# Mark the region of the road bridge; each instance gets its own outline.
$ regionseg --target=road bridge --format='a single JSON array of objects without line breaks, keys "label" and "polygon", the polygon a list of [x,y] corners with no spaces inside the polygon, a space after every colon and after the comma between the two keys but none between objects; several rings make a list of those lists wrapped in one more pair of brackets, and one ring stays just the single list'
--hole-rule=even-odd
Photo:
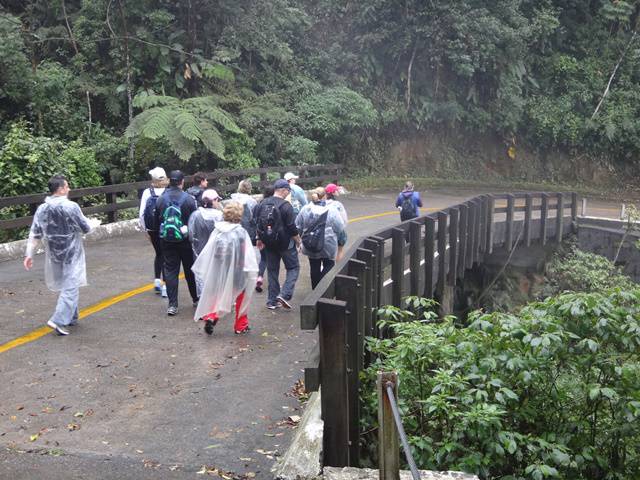
[{"label": "road bridge", "polygon": [[[304,377],[303,367],[318,338],[313,332],[300,331],[298,304],[310,290],[308,263],[301,256],[301,273],[291,311],[268,311],[264,305],[264,293],[255,295],[249,314],[252,330],[248,336],[234,336],[231,322],[221,321],[212,339],[192,319],[193,311],[184,281],[180,287],[180,313],[175,317],[166,316],[166,301],[153,294],[151,284],[152,250],[143,234],[105,240],[86,247],[90,287],[81,289],[81,320],[68,337],[55,337],[45,325],[57,299],[44,285],[42,257],[37,257],[35,269],[26,273],[19,260],[0,263],[0,383],[2,387],[0,406],[0,479],[190,478],[204,466],[250,478],[267,478],[275,456],[287,448],[301,406],[294,394],[296,382]],[[352,194],[342,198],[351,219],[347,231],[352,240],[398,222],[400,216],[393,208],[394,192],[375,192],[365,195]],[[424,195],[427,211],[435,211],[481,192],[433,190]],[[590,214],[615,217],[620,208],[611,202],[590,202]]]}]

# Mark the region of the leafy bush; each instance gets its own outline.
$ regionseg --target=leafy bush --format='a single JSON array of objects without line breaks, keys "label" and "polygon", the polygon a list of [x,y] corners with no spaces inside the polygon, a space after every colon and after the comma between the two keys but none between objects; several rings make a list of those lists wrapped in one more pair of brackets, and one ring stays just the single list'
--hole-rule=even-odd
[{"label": "leafy bush", "polygon": [[[517,316],[503,313],[484,314],[477,312],[471,315],[469,327],[457,327],[452,316],[437,324],[435,315],[428,310],[419,315],[392,307],[380,311],[395,335],[392,339],[368,339],[368,347],[377,358],[363,374],[362,396],[366,431],[376,424],[377,404],[375,381],[377,371],[397,370],[400,378],[399,400],[404,425],[419,467],[436,470],[460,470],[478,474],[481,478],[522,479],[640,479],[640,363],[638,353],[640,342],[640,288],[631,290],[614,290],[597,293],[567,293],[524,307]],[[376,433],[368,433],[364,441],[375,458]]]}]

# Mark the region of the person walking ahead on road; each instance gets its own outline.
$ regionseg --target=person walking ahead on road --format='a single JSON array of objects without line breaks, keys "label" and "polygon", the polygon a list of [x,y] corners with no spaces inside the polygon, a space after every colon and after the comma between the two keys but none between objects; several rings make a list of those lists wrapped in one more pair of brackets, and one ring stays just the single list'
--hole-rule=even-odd
[{"label": "person walking ahead on road", "polygon": [[196,321],[205,320],[204,331],[211,336],[214,327],[221,316],[232,311],[235,303],[235,317],[234,330],[237,335],[250,331],[247,314],[253,292],[253,288],[258,268],[256,256],[248,234],[240,224],[243,212],[243,206],[233,200],[225,204],[223,211],[223,221],[216,223],[216,228],[192,268],[199,282],[203,284],[202,294],[194,317]]},{"label": "person walking ahead on road", "polygon": [[146,231],[151,244],[155,251],[154,266],[154,287],[155,293],[167,298],[166,287],[162,282],[163,276],[163,258],[159,233],[159,225],[156,220],[157,218],[156,210],[157,200],[164,191],[169,182],[164,169],[160,167],[156,167],[148,172],[152,179],[150,188],[144,190],[141,198],[139,210],[139,224],[143,231]]},{"label": "person walking ahead on road", "polygon": [[419,217],[419,208],[423,206],[419,193],[414,191],[414,186],[411,181],[407,181],[402,192],[398,196],[396,202],[396,206],[400,211],[401,222]]},{"label": "person walking ahead on road", "polygon": [[[278,179],[274,185],[274,195],[266,199],[255,208],[254,213],[257,229],[257,248],[266,250],[268,281],[269,279],[267,308],[275,309],[281,306],[287,309],[292,309],[290,302],[299,273],[299,263],[297,249],[300,245],[301,241],[295,222],[295,214],[290,203],[284,200],[290,191],[289,183],[283,179]],[[279,275],[281,259],[286,267],[286,276],[284,286],[280,290]]]},{"label": "person walking ahead on road", "polygon": [[296,184],[296,180],[300,177],[291,172],[286,172],[283,178],[288,182],[291,189],[290,196],[290,202],[292,205],[295,214],[297,215],[304,206],[308,203],[305,192],[301,187]]},{"label": "person walking ahead on road", "polygon": [[208,188],[208,181],[205,173],[201,172],[197,172],[194,174],[193,181],[194,185],[187,189],[187,193],[193,197],[196,202],[196,206],[202,206],[202,195],[204,191]]},{"label": "person walking ahead on road", "polygon": [[46,324],[60,335],[68,335],[69,331],[65,327],[76,324],[78,320],[79,287],[87,285],[85,257],[82,236],[100,223],[98,220],[90,220],[85,217],[77,203],[68,200],[69,186],[64,176],[56,175],[49,180],[48,187],[52,195],[46,198],[44,203],[36,210],[27,243],[27,248],[23,264],[27,271],[33,267],[33,257],[40,241],[44,244],[45,254],[45,283],[50,290],[60,292],[55,311]]},{"label": "person walking ahead on road", "polygon": [[231,194],[231,200],[236,201],[243,206],[243,215],[241,223],[242,227],[247,231],[251,239],[253,245],[255,246],[256,242],[256,227],[253,218],[253,212],[258,202],[251,196],[252,184],[250,180],[246,179],[240,182],[236,193]]},{"label": "person walking ahead on road", "polygon": [[325,188],[327,206],[336,210],[343,220],[345,227],[341,234],[338,235],[338,248],[336,258],[336,262],[341,259],[344,247],[347,242],[347,237],[346,226],[348,223],[348,216],[345,208],[341,202],[336,199],[340,193],[340,189],[336,184],[330,183]]},{"label": "person walking ahead on road", "polygon": [[[255,290],[259,293],[263,292],[264,275],[267,265],[266,252],[267,251],[263,248],[259,250],[260,254],[259,268],[258,272],[258,276],[256,280]],[[264,188],[263,193],[263,201],[267,198],[272,197],[274,193],[273,185],[269,185]],[[255,213],[253,223],[255,226]],[[257,240],[257,232],[256,234],[256,242]]]},{"label": "person walking ahead on road", "polygon": [[338,247],[337,240],[342,233],[345,227],[342,217],[337,211],[326,206],[324,188],[318,187],[311,194],[312,202],[302,208],[296,219],[296,225],[301,235],[303,253],[309,257],[312,289],[316,287],[325,274],[334,266]]},{"label": "person walking ahead on road", "polygon": [[193,254],[188,235],[188,224],[190,216],[196,209],[195,199],[183,191],[184,177],[182,171],[176,170],[169,174],[170,185],[157,201],[156,210],[164,258],[164,271],[168,297],[168,305],[167,314],[171,316],[176,315],[178,310],[178,279],[181,262],[189,290],[195,307],[198,300],[195,278],[191,269],[193,262]]}]

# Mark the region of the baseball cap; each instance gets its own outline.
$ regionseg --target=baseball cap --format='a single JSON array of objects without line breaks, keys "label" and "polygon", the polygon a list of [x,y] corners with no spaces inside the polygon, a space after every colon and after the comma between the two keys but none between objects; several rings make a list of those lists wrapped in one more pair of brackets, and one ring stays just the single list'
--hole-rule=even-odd
[{"label": "baseball cap", "polygon": [[206,189],[202,194],[202,199],[209,199],[213,201],[221,199],[221,198],[215,189]]},{"label": "baseball cap", "polygon": [[284,180],[288,181],[292,179],[296,179],[300,178],[292,172],[286,172],[284,176]]},{"label": "baseball cap", "polygon": [[167,178],[166,173],[164,169],[160,167],[155,167],[148,172],[152,179],[153,180],[161,180]]},{"label": "baseball cap", "polygon": [[325,188],[325,192],[329,194],[332,194],[338,191],[338,186],[335,184],[333,183],[329,183]]},{"label": "baseball cap", "polygon": [[172,170],[169,175],[169,179],[173,181],[178,182],[182,181],[184,178],[184,174],[179,170]]},{"label": "baseball cap", "polygon": [[274,184],[274,190],[285,188],[290,190],[291,188],[287,180],[283,179],[278,179]]}]

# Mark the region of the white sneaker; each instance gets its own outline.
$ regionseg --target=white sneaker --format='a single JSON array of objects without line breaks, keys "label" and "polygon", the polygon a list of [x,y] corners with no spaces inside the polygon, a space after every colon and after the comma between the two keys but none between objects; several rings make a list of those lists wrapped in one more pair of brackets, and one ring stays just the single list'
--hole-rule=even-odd
[{"label": "white sneaker", "polygon": [[161,293],[162,283],[160,279],[155,279],[154,282],[154,290],[156,294],[160,294]]},{"label": "white sneaker", "polygon": [[167,292],[166,285],[162,285],[161,290],[161,296],[162,298],[166,298],[168,297]]},{"label": "white sneaker", "polygon": [[64,328],[56,324],[51,320],[49,320],[46,325],[55,330],[58,335],[63,336],[69,335],[70,332]]}]

